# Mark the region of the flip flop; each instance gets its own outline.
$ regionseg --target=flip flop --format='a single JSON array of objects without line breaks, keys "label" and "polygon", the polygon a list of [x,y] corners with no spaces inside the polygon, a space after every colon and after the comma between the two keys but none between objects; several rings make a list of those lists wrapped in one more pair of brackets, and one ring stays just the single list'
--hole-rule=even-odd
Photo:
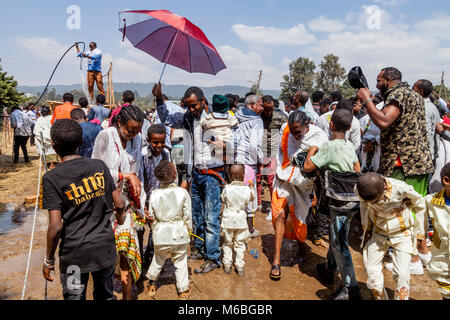
[{"label": "flip flop", "polygon": [[323,239],[317,239],[319,240],[314,240],[313,243],[315,245],[323,248],[328,249],[328,247],[329,247],[327,242]]},{"label": "flip flop", "polygon": [[[271,280],[277,281],[281,279],[281,271],[280,266],[278,263],[277,265],[273,265],[270,272],[270,276],[269,274]],[[280,273],[278,275],[274,275],[273,272],[275,270],[276,270]]]}]

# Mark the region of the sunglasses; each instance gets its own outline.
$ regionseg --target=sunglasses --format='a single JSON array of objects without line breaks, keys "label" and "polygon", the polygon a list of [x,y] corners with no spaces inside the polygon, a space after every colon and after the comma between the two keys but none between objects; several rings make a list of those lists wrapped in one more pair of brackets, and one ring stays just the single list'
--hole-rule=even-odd
[{"label": "sunglasses", "polygon": [[202,102],[195,102],[197,103],[190,104],[186,104],[186,107],[190,109],[194,108]]}]

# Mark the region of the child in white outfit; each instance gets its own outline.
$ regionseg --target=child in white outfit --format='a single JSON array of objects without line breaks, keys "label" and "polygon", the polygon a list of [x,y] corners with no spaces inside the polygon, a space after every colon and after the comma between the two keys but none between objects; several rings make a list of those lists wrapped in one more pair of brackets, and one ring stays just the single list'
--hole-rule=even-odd
[{"label": "child in white outfit", "polygon": [[221,197],[224,207],[221,225],[224,238],[223,247],[223,262],[225,273],[229,274],[233,263],[232,256],[234,249],[235,255],[235,266],[239,276],[244,276],[244,255],[246,248],[246,241],[250,235],[248,231],[247,216],[246,208],[250,202],[257,198],[253,185],[246,186],[243,181],[245,169],[244,165],[233,165],[229,168],[231,184],[227,184],[222,192]]},{"label": "child in white outfit", "polygon": [[441,181],[444,187],[440,192],[426,196],[425,200],[427,205],[427,215],[431,218],[434,229],[432,254],[432,258],[430,262],[427,266],[427,273],[430,278],[436,281],[438,285],[438,289],[444,300],[450,301],[450,247],[449,243],[450,225],[450,163],[447,163],[441,171]]},{"label": "child in white outfit", "polygon": [[161,187],[153,191],[150,197],[148,212],[146,212],[147,219],[151,220],[151,225],[153,233],[154,253],[153,259],[147,274],[149,281],[147,289],[150,297],[154,298],[157,289],[156,282],[168,254],[169,254],[175,267],[176,283],[178,294],[180,299],[187,299],[190,295],[188,271],[187,260],[188,247],[190,240],[189,234],[192,230],[192,223],[191,200],[188,192],[184,189],[177,186],[174,182],[176,178],[176,171],[173,163],[163,159],[156,167],[154,171],[155,175],[162,184]]},{"label": "child in white outfit", "polygon": [[368,173],[357,180],[356,192],[361,200],[361,220],[364,231],[364,236],[371,236],[363,250],[363,256],[364,266],[368,277],[367,286],[373,292],[375,300],[387,300],[387,295],[384,287],[383,268],[382,263],[385,254],[389,247],[393,247],[393,276],[396,283],[395,300],[408,300],[410,291],[410,277],[409,264],[413,255],[417,254],[417,237],[424,237],[424,220],[426,205],[424,198],[415,191],[413,187],[400,180],[383,177],[375,173]]}]

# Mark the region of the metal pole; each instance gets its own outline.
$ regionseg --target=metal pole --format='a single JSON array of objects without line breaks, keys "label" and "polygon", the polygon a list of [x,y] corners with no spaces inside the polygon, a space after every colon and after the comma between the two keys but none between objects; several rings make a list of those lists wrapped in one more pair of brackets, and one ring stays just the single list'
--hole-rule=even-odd
[{"label": "metal pole", "polygon": [[178,29],[177,32],[173,39],[168,53],[165,59],[165,63],[162,70],[160,77],[158,81],[158,83],[160,83],[166,67],[168,61],[172,50],[177,38],[179,31]]},{"label": "metal pole", "polygon": [[[46,158],[45,149],[43,134],[42,130],[40,133],[42,153],[44,164],[45,172],[47,172],[48,171]],[[47,297],[48,281],[49,280],[45,279],[45,284],[44,299],[47,300],[48,300]]]}]

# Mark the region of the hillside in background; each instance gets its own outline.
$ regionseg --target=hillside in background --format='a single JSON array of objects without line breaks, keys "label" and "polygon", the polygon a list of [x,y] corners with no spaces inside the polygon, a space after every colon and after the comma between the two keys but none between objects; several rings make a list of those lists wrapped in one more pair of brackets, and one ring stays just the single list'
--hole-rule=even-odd
[{"label": "hillside in background", "polygon": [[[247,92],[251,91],[249,87],[237,86],[216,86],[212,87],[201,87],[205,95],[208,100],[211,101],[213,94],[221,94],[223,95],[229,93],[236,94],[243,98]],[[150,95],[154,83],[114,83],[114,92],[122,92],[126,90],[130,90],[134,92],[137,92],[140,97],[146,97]],[[186,85],[163,85],[163,91],[170,99],[179,99],[183,96],[185,91],[190,86]],[[57,94],[61,94],[75,90],[80,90],[81,88],[80,84],[74,85],[52,85],[48,87],[48,92],[54,88]],[[18,88],[21,93],[36,95],[38,93],[42,93],[44,86],[19,86]],[[263,94],[271,95],[275,98],[279,97],[281,90],[262,90]],[[105,85],[105,91],[106,89],[106,82]]]}]

